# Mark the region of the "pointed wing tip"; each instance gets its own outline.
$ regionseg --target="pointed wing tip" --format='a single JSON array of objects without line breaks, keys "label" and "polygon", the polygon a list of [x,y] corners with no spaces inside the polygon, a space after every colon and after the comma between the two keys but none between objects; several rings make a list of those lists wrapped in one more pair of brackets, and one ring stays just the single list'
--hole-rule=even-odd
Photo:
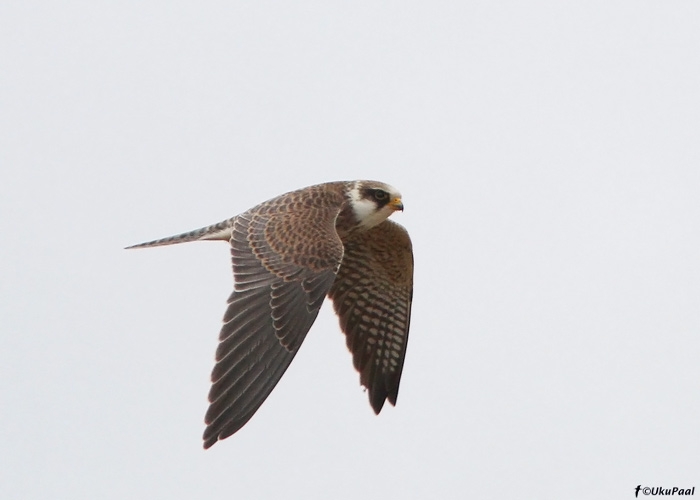
[{"label": "pointed wing tip", "polygon": [[386,394],[373,394],[370,390],[370,395],[369,397],[371,406],[375,414],[379,415],[383,407],[386,400]]},{"label": "pointed wing tip", "polygon": [[203,434],[203,448],[207,449],[211,447],[219,441],[221,441],[230,437],[240,430],[250,419],[249,417],[243,420],[243,422],[227,423],[222,424],[215,421],[211,423],[207,423],[207,426]]},{"label": "pointed wing tip", "polygon": [[382,391],[377,391],[375,394],[370,391],[369,398],[370,404],[375,414],[379,415],[385,403],[387,402],[395,407],[398,393],[398,389],[390,392]]},{"label": "pointed wing tip", "polygon": [[205,450],[208,449],[218,442],[218,441],[228,436],[223,435],[220,429],[216,429],[207,421],[207,426],[204,432],[202,437],[203,441],[203,447]]}]

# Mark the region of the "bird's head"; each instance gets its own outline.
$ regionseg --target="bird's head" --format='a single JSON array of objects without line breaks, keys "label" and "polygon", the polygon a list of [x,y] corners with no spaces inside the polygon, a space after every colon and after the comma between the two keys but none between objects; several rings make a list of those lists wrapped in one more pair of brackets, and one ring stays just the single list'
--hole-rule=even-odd
[{"label": "bird's head", "polygon": [[402,211],[404,207],[402,201],[401,193],[395,188],[387,184],[376,181],[355,181],[349,191],[350,205],[360,227],[368,229],[377,225],[384,221],[394,212],[398,210]]}]

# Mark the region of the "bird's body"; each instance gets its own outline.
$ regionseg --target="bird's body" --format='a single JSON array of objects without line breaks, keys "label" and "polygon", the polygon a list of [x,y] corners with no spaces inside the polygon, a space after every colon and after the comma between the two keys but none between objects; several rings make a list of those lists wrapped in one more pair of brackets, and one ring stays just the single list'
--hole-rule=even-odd
[{"label": "bird's body", "polygon": [[204,448],[237,432],[262,404],[286,370],[314,321],[326,295],[332,299],[362,384],[367,388],[372,408],[378,414],[386,400],[395,405],[406,350],[412,297],[413,259],[410,239],[404,228],[386,219],[395,211],[403,209],[400,193],[390,186],[376,181],[351,181],[320,184],[281,195],[223,222],[179,235],[133,246],[128,248],[150,247],[200,240],[225,240],[230,242],[234,277],[234,290],[229,299],[219,340],[209,397],[210,405],[205,418]]}]

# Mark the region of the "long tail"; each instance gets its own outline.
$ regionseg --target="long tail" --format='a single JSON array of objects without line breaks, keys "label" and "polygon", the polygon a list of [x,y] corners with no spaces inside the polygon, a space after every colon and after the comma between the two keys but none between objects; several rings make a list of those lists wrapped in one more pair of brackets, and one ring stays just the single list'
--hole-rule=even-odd
[{"label": "long tail", "polygon": [[231,237],[232,228],[235,217],[216,224],[208,226],[184,233],[131,246],[126,247],[126,249],[142,248],[162,246],[201,240],[224,240],[228,241]]}]

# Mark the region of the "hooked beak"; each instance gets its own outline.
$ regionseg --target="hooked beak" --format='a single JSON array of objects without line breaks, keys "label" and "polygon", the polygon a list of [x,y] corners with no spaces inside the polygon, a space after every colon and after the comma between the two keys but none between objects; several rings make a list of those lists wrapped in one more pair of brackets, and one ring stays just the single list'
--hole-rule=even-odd
[{"label": "hooked beak", "polygon": [[404,206],[400,197],[395,197],[397,198],[392,199],[389,205],[393,210],[398,211],[402,211],[404,210]]}]

